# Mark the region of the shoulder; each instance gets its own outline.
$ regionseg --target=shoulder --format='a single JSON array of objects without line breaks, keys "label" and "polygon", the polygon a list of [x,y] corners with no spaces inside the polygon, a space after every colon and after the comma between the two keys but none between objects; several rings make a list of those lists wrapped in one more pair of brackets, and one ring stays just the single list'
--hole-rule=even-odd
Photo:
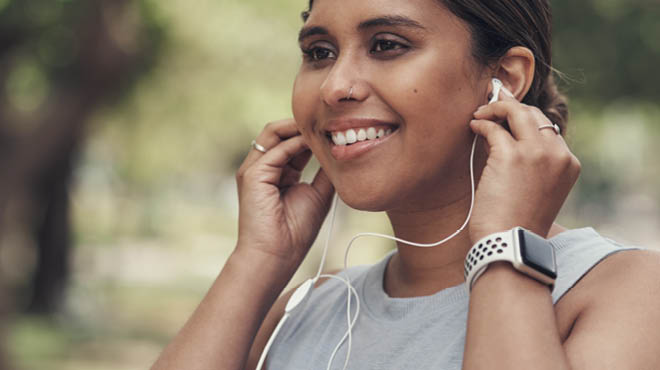
[{"label": "shoulder", "polygon": [[[561,282],[565,290],[569,290],[569,294],[574,298],[579,297],[582,307],[579,311],[590,310],[603,306],[612,307],[616,301],[623,305],[636,296],[647,294],[660,290],[660,251],[656,251],[637,247],[623,245],[602,236],[592,229],[588,228],[574,231],[558,242],[559,247],[558,262],[566,273],[564,277],[560,276],[557,280],[566,280]],[[653,298],[660,301],[660,293]]]},{"label": "shoulder", "polygon": [[605,302],[612,303],[611,299],[616,297],[622,300],[634,297],[646,301],[651,300],[656,303],[660,304],[660,252],[651,250],[628,250],[613,254],[600,263],[589,273],[584,277],[584,284],[588,286],[590,290],[596,292],[592,305],[597,305]]},{"label": "shoulder", "polygon": [[553,293],[553,299],[555,303],[565,299],[564,295],[574,296],[573,291],[584,285],[582,280],[592,273],[598,267],[620,253],[639,248],[621,245],[612,240],[602,236],[592,228],[584,228],[580,229],[568,230],[549,239],[556,251],[558,274]]},{"label": "shoulder", "polygon": [[585,275],[576,287],[576,291],[582,298],[582,306],[573,326],[571,333],[565,343],[567,354],[576,369],[628,368],[647,369],[660,367],[660,354],[657,350],[657,343],[660,343],[660,252],[648,250],[625,250],[611,255],[599,263]]}]

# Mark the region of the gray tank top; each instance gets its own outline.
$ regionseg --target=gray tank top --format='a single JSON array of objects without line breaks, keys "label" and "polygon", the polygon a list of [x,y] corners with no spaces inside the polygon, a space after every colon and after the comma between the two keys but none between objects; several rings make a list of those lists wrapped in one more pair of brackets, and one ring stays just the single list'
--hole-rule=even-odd
[{"label": "gray tank top", "polygon": [[[361,300],[361,312],[352,334],[353,340],[348,369],[362,370],[377,369],[441,369],[446,370],[461,369],[465,341],[469,299],[469,295],[464,284],[448,288],[430,296],[407,298],[390,298],[383,289],[383,279],[386,266],[394,252],[391,252],[376,265],[349,268],[339,275],[349,276]],[[332,279],[315,289],[295,311],[282,328],[269,353],[266,364],[267,370],[325,370],[333,350],[347,331],[346,308],[346,286],[340,282]],[[558,277],[552,296],[554,304],[569,290],[593,267],[608,256],[616,252],[637,248],[624,247],[601,236],[591,228],[566,231],[549,240],[557,253]],[[343,368],[347,347],[346,342],[338,352],[332,366],[333,370]]]}]

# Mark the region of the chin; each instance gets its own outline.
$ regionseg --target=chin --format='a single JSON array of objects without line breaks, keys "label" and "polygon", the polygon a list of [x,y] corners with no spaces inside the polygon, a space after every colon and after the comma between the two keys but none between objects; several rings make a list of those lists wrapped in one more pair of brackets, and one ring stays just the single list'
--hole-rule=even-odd
[{"label": "chin", "polygon": [[371,212],[383,212],[393,208],[395,208],[395,203],[400,200],[392,190],[388,188],[389,192],[377,191],[375,189],[365,192],[357,191],[353,188],[349,189],[345,189],[337,188],[337,192],[342,201],[348,206],[356,210]]},{"label": "chin", "polygon": [[[371,212],[383,212],[401,208],[406,208],[423,194],[428,194],[429,186],[422,186],[427,182],[437,184],[439,179],[421,179],[410,172],[403,172],[394,166],[383,168],[372,166],[369,170],[361,169],[342,172],[334,171],[327,171],[338,195],[347,206],[357,210]],[[393,175],[397,173],[402,175]]]}]

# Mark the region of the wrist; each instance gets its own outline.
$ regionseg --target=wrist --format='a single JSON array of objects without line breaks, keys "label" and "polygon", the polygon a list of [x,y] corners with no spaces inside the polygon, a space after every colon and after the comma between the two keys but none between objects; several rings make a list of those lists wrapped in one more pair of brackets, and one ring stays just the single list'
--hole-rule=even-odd
[{"label": "wrist", "polygon": [[517,225],[507,222],[491,222],[487,224],[470,225],[469,234],[470,241],[473,245],[485,237],[489,235],[506,231],[511,229]]},{"label": "wrist", "polygon": [[545,238],[546,238],[552,225],[552,223],[546,226],[531,222],[521,222],[517,223],[513,222],[499,222],[495,223],[491,223],[471,226],[469,230],[469,237],[472,244],[491,234],[507,231],[517,226],[519,226],[536,234]]},{"label": "wrist", "polygon": [[233,252],[239,258],[246,258],[249,262],[252,258],[257,262],[280,267],[287,267],[295,271],[300,265],[306,256],[307,250],[302,251],[297,248],[292,247],[288,241],[281,245],[277,245],[271,240],[266,240],[243,237],[239,237],[236,246]]},{"label": "wrist", "polygon": [[542,283],[526,275],[515,269],[511,263],[507,262],[495,262],[490,264],[478,280],[474,282],[473,292],[477,292],[481,290],[487,290],[493,292],[500,292],[497,294],[502,294],[505,292],[508,294],[521,294],[525,295],[532,291],[536,291],[546,293],[551,292],[550,286]]},{"label": "wrist", "polygon": [[557,277],[557,269],[554,248],[547,240],[521,227],[515,227],[509,230],[494,233],[487,235],[475,243],[466,256],[464,272],[467,288],[471,290],[476,283],[488,269],[492,265],[504,263],[509,268],[549,286],[552,288]]},{"label": "wrist", "polygon": [[230,268],[235,271],[253,278],[253,279],[270,288],[279,287],[283,290],[295,273],[300,264],[296,258],[285,258],[257,249],[251,248],[243,248],[238,245],[225,264],[225,268]]}]

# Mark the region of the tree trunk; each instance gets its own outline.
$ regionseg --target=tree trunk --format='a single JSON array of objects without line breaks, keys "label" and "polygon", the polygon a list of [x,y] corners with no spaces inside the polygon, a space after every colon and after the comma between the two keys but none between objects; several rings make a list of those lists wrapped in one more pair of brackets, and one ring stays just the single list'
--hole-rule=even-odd
[{"label": "tree trunk", "polygon": [[45,314],[57,311],[65,289],[70,270],[69,262],[71,245],[70,234],[70,218],[69,187],[74,149],[70,148],[67,152],[63,153],[61,158],[56,165],[47,175],[42,177],[34,190],[34,196],[43,207],[42,215],[35,221],[38,251],[39,258],[32,286],[32,295],[29,301],[28,312],[40,314]]}]

